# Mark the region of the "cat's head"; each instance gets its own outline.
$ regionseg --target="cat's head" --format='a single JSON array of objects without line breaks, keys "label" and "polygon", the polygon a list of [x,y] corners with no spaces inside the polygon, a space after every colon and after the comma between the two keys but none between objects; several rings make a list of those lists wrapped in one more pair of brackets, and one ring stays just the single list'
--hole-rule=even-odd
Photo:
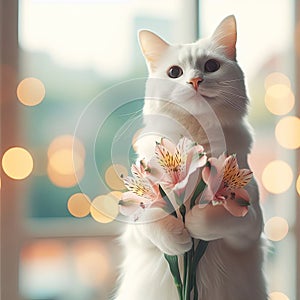
[{"label": "cat's head", "polygon": [[210,38],[201,39],[191,44],[185,44],[173,45],[166,42],[162,38],[150,31],[145,30],[139,31],[139,40],[142,51],[147,63],[150,78],[155,78],[164,79],[165,82],[177,83],[181,86],[192,91],[195,104],[203,99],[211,106],[219,117],[231,118],[232,117],[243,117],[247,110],[247,100],[244,82],[244,76],[236,60],[236,44],[237,34],[235,16],[227,16],[216,29]]}]

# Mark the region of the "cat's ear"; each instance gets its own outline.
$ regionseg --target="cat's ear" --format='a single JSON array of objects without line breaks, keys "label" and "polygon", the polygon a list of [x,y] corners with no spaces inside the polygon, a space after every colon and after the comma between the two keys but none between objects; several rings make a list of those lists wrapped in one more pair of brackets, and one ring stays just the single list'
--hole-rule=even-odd
[{"label": "cat's ear", "polygon": [[237,37],[236,20],[234,16],[235,15],[231,15],[227,17],[219,24],[219,25],[214,32],[211,39],[212,39],[213,43],[217,45],[218,47],[222,47],[224,49],[225,55],[229,58],[233,60],[236,60],[236,43]]},{"label": "cat's ear", "polygon": [[146,30],[142,30],[138,32],[140,46],[143,54],[150,68],[154,69],[156,63],[164,52],[166,51],[169,46],[169,44],[153,32]]}]

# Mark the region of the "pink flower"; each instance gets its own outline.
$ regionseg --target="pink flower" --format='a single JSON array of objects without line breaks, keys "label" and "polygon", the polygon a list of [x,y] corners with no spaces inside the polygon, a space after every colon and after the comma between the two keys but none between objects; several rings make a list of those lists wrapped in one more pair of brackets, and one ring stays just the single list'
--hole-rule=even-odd
[{"label": "pink flower", "polygon": [[207,186],[207,187],[203,194],[202,199],[214,205],[222,205],[233,215],[239,217],[244,216],[247,214],[250,203],[250,198],[248,192],[243,188],[249,183],[252,178],[252,172],[247,169],[239,169],[238,163],[235,155],[227,156],[223,154],[218,158],[211,158],[207,161],[211,164],[205,167],[202,172],[202,177]]},{"label": "pink flower", "polygon": [[128,190],[128,192],[123,193],[121,201],[119,202],[121,214],[133,217],[134,221],[138,220],[138,219],[145,209],[153,207],[158,207],[163,208],[167,205],[164,200],[161,196],[158,185],[156,184],[148,177],[148,173],[145,168],[141,162],[140,168],[133,164],[131,169],[133,177],[128,177],[124,179],[124,183]]},{"label": "pink flower", "polygon": [[184,191],[188,182],[189,177],[198,169],[202,167],[206,164],[207,158],[202,146],[192,141],[185,137],[184,137],[179,140],[178,145],[176,145],[166,138],[162,138],[160,143],[157,143],[155,150],[156,157],[150,161],[151,174],[164,186],[173,190],[177,195],[181,195]]}]

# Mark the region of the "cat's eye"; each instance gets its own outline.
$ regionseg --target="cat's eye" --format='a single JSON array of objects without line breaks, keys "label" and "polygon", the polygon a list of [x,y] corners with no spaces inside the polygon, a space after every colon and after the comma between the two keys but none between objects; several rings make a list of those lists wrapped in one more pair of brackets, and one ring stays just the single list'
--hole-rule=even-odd
[{"label": "cat's eye", "polygon": [[181,67],[174,65],[176,66],[172,66],[168,69],[167,73],[170,78],[176,78],[180,77],[183,73],[183,71]]},{"label": "cat's eye", "polygon": [[216,60],[215,59],[211,59],[207,61],[204,66],[206,72],[213,72],[217,71],[220,67],[220,63]]}]

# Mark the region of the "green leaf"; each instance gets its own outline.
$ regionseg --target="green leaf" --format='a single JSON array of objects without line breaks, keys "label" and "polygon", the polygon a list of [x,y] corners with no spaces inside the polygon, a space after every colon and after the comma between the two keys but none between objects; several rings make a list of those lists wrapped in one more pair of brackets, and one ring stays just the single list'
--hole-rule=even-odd
[{"label": "green leaf", "polygon": [[180,214],[181,212],[183,222],[185,222],[185,219],[186,209],[185,205],[182,204],[179,208]]},{"label": "green leaf", "polygon": [[197,285],[196,272],[198,264],[200,260],[203,256],[206,250],[208,245],[208,241],[200,240],[199,241],[199,242],[194,253],[194,255],[192,259],[191,268],[190,272],[192,276],[191,281],[193,283],[194,295],[194,300],[198,300],[198,290]]},{"label": "green leaf", "polygon": [[202,180],[204,179],[201,179],[196,188],[190,202],[190,208],[192,208],[195,204],[196,201],[198,197],[204,190],[206,186],[206,183]]},{"label": "green leaf", "polygon": [[191,292],[192,291],[194,286],[193,285],[194,281],[193,283],[192,263],[193,251],[191,250],[185,254],[187,257],[187,264],[185,267],[186,274],[184,285],[184,294],[185,300],[190,300],[190,296]]},{"label": "green leaf", "polygon": [[207,248],[209,241],[199,240],[199,242],[197,246],[193,257],[192,264],[192,272],[193,274],[196,270],[198,264],[200,260],[204,254]]},{"label": "green leaf", "polygon": [[164,254],[164,256],[167,261],[169,265],[170,271],[173,277],[175,285],[177,289],[179,296],[180,300],[183,300],[183,293],[182,288],[183,288],[181,279],[180,274],[178,263],[178,258],[175,254],[174,256],[172,255]]}]

